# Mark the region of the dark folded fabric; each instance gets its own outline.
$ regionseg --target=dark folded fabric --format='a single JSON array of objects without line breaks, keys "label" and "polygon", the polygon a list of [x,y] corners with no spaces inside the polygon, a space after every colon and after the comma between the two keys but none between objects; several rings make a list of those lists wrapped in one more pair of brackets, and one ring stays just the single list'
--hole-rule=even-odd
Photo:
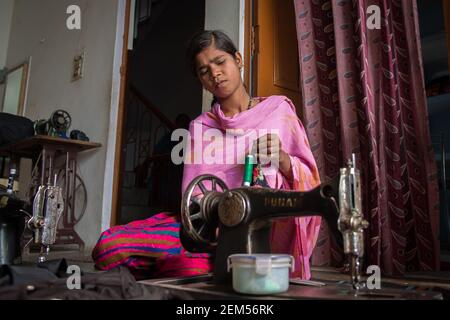
[{"label": "dark folded fabric", "polygon": [[167,290],[163,290],[158,288],[145,286],[137,282],[134,277],[127,268],[121,266],[105,272],[91,273],[80,273],[81,289],[69,289],[68,282],[70,279],[71,274],[67,274],[67,262],[63,259],[46,262],[35,266],[16,266],[4,265],[0,267],[0,300],[109,300],[186,300],[191,299],[189,295],[185,294],[170,294]]},{"label": "dark folded fabric", "polygon": [[20,116],[7,113],[0,112],[0,146],[15,142],[25,138],[30,137],[34,135],[34,128],[33,123],[30,119]]}]

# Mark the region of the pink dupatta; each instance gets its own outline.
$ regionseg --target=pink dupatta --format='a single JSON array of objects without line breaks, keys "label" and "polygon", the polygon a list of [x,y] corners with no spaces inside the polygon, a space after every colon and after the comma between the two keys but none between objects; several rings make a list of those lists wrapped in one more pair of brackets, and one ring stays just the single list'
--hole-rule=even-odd
[{"label": "pink dupatta", "polygon": [[[243,166],[245,155],[251,146],[255,132],[258,137],[271,132],[279,135],[283,150],[290,155],[294,180],[290,182],[278,171],[262,169],[270,188],[305,191],[309,190],[320,184],[320,179],[304,128],[296,114],[295,107],[289,99],[283,96],[270,96],[252,108],[231,117],[226,117],[217,103],[212,107],[211,111],[204,113],[192,122],[190,126],[190,140],[186,149],[183,182],[183,191],[194,178],[202,174],[212,174],[223,180],[229,188],[236,188],[241,186],[243,177]],[[295,259],[295,269],[292,276],[310,279],[310,258],[318,236],[321,221],[321,217],[308,217],[306,218],[288,218],[275,221],[272,228],[272,253],[287,253],[293,255]],[[205,162],[204,154],[214,155],[216,161],[211,162],[211,158]],[[240,149],[235,145],[244,140],[245,148]],[[204,132],[209,132],[205,139]]]}]

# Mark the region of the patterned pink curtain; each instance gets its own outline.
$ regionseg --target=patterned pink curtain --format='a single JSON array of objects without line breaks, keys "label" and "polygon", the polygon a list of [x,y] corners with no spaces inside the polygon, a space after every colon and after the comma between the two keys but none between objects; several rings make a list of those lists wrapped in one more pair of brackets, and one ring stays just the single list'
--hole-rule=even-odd
[{"label": "patterned pink curtain", "polygon": [[[323,181],[335,177],[352,153],[356,153],[357,164],[361,171],[363,191],[363,212],[370,223],[366,239],[366,264],[378,264],[385,274],[401,275],[412,270],[439,270],[438,222],[439,218],[437,173],[430,139],[421,55],[416,0],[338,0],[334,1],[316,0],[294,0],[302,82],[304,122]],[[335,245],[323,226],[312,260],[313,265],[338,265],[342,258],[341,250]],[[369,5],[378,5],[381,15],[381,29],[367,29],[366,21],[373,13],[366,13]]]}]

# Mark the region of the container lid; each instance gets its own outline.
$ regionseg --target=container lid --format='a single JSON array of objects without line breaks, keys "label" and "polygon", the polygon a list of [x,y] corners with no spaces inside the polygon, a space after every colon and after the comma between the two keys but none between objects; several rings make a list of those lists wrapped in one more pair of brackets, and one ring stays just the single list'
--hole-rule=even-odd
[{"label": "container lid", "polygon": [[228,257],[233,261],[244,263],[249,263],[253,262],[258,259],[269,259],[274,262],[281,263],[290,263],[292,258],[292,256],[287,254],[233,254]]},{"label": "container lid", "polygon": [[257,274],[267,274],[272,266],[277,266],[281,264],[285,265],[289,267],[293,270],[294,268],[294,260],[292,256],[287,254],[233,254],[228,257],[228,263],[227,269],[230,270],[232,264],[237,264],[254,265]]}]

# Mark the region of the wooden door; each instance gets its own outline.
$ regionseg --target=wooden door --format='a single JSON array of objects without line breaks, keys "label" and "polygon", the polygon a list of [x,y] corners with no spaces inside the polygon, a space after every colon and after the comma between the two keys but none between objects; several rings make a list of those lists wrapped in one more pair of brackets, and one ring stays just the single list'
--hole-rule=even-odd
[{"label": "wooden door", "polygon": [[253,9],[255,21],[253,22],[254,42],[253,56],[254,60],[253,81],[253,85],[255,89],[253,93],[258,96],[280,95],[284,95],[290,98],[296,106],[298,115],[301,116],[302,97],[301,93],[296,30],[294,4],[292,0],[253,0]]}]

